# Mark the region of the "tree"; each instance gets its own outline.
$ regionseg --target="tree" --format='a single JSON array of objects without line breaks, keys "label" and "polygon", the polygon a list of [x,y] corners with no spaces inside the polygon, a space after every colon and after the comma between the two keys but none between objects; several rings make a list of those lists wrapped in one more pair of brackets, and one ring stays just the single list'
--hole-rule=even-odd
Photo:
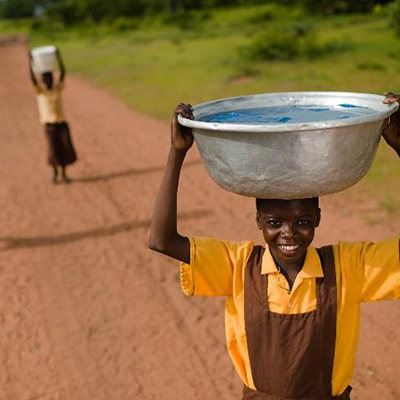
[{"label": "tree", "polygon": [[29,17],[33,16],[36,4],[35,0],[2,0],[0,3],[0,18],[12,19],[16,19]]},{"label": "tree", "polygon": [[294,5],[294,4],[303,6],[307,12],[327,15],[336,14],[341,14],[360,13],[367,12],[371,11],[376,4],[385,4],[391,1],[389,0],[317,0],[286,0],[283,2],[289,5]]}]

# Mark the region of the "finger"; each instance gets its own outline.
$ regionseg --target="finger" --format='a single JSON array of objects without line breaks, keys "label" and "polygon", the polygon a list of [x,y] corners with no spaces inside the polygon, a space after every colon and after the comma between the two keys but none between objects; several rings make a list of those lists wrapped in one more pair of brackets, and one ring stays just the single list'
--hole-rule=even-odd
[{"label": "finger", "polygon": [[191,116],[191,114],[182,109],[177,109],[175,110],[174,111],[174,115],[176,118],[179,114],[180,115],[185,118],[192,119]]},{"label": "finger", "polygon": [[193,117],[193,113],[191,107],[190,109],[189,107],[185,109],[185,113],[189,116]]},{"label": "finger", "polygon": [[188,117],[192,115],[193,115],[192,111],[189,107],[185,107],[183,110],[184,115]]},{"label": "finger", "polygon": [[187,108],[192,108],[191,104],[187,103],[181,103],[183,102],[179,103],[179,105],[184,107]]},{"label": "finger", "polygon": [[186,110],[190,111],[191,110],[191,106],[188,104],[183,104],[182,107]]},{"label": "finger", "polygon": [[177,116],[177,115],[181,115],[186,118],[191,119],[193,120],[194,118],[191,107],[193,107],[189,104],[183,103],[179,103],[176,107],[174,111],[174,115]]},{"label": "finger", "polygon": [[384,102],[382,103],[387,104],[391,104],[396,102],[397,100],[398,102],[398,98],[396,97],[388,97],[382,101]]},{"label": "finger", "polygon": [[174,112],[180,113],[184,111],[185,109],[184,104],[182,103],[177,106],[176,107],[174,110]]},{"label": "finger", "polygon": [[181,113],[181,110],[178,108],[177,108],[173,110],[173,114],[176,115]]}]

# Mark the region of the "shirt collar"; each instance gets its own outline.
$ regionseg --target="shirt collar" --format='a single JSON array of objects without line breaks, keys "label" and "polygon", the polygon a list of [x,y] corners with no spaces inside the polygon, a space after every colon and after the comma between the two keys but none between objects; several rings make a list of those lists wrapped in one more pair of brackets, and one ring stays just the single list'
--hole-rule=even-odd
[{"label": "shirt collar", "polygon": [[[324,277],[321,262],[318,254],[316,250],[313,246],[309,246],[307,250],[305,261],[302,269],[300,272],[302,278],[315,278]],[[261,270],[261,274],[279,273],[269,248],[267,244],[263,257]]]}]

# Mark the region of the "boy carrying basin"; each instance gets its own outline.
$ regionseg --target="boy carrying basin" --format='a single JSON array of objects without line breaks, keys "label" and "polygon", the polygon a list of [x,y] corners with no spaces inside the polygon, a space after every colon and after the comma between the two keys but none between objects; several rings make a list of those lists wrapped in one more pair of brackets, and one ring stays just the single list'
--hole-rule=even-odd
[{"label": "boy carrying basin", "polygon": [[[177,232],[177,194],[180,171],[187,152],[194,142],[191,130],[178,124],[177,117],[193,118],[191,105],[181,104],[174,110],[171,127],[171,147],[165,172],[155,203],[149,239],[149,248],[181,261],[181,282],[184,293],[189,296],[226,296],[225,319],[228,352],[244,385],[242,398],[246,400],[349,400],[359,331],[360,303],[381,300],[400,299],[400,263],[398,238],[376,243],[366,242],[340,243],[318,249],[312,246],[315,230],[320,223],[321,213],[317,198],[290,200],[268,200],[256,199],[256,223],[265,240],[265,247],[255,245],[251,242],[228,242],[208,237],[184,237]],[[400,156],[400,114],[398,110],[387,122],[383,134],[386,141]],[[400,102],[400,97],[388,92],[385,103]]]}]

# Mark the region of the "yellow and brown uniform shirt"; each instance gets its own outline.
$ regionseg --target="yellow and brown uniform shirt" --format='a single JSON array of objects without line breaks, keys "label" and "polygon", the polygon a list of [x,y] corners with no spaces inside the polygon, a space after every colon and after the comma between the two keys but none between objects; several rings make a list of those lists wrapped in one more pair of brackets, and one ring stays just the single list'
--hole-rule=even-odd
[{"label": "yellow and brown uniform shirt", "polygon": [[[400,298],[400,274],[399,239],[376,243],[364,242],[349,243],[341,242],[334,246],[337,292],[337,319],[335,352],[332,379],[332,395],[339,395],[347,388],[353,376],[360,325],[360,303]],[[225,313],[225,324],[228,352],[244,384],[250,388],[255,389],[248,352],[244,314],[244,281],[245,269],[253,248],[253,242],[229,242],[208,238],[190,238],[190,264],[181,263],[181,282],[184,293],[189,296],[226,296]],[[290,294],[283,288],[290,289],[282,274],[278,283],[278,271],[267,246],[263,257],[261,274],[268,274],[268,299],[269,309],[273,312],[283,314],[299,314],[315,310],[317,305],[316,290],[316,278],[324,277],[320,259],[315,248],[309,246],[304,265],[297,277]]]}]

